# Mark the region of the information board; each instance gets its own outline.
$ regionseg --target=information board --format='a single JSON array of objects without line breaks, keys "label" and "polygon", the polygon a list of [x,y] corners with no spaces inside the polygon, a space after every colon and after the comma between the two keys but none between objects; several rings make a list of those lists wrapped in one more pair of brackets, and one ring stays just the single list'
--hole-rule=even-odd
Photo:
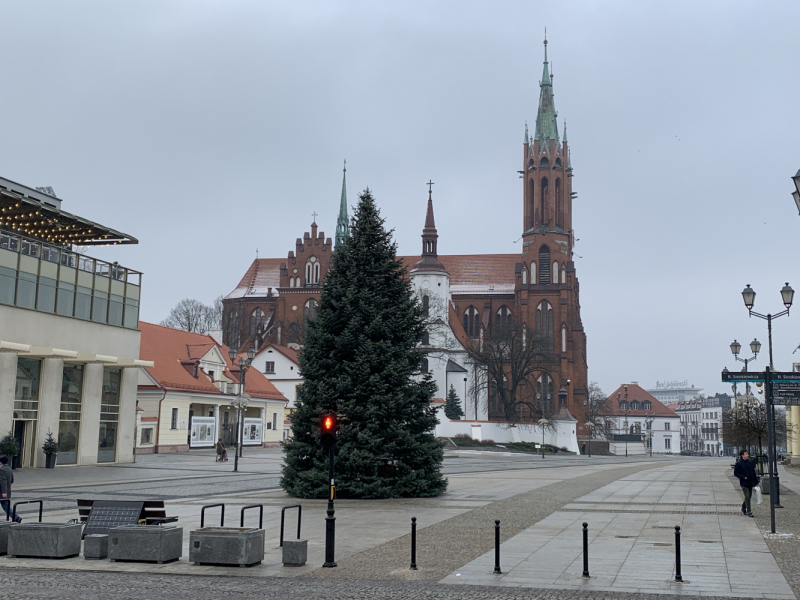
[{"label": "information board", "polygon": [[96,500],[93,504],[84,528],[83,535],[100,534],[108,534],[110,528],[125,525],[136,525],[142,516],[144,501],[118,501]]},{"label": "information board", "polygon": [[243,439],[243,445],[261,445],[263,438],[263,420],[260,418],[244,418]]},{"label": "information board", "polygon": [[216,419],[213,417],[203,417],[194,416],[191,421],[192,425],[191,428],[190,447],[213,447],[216,443]]}]

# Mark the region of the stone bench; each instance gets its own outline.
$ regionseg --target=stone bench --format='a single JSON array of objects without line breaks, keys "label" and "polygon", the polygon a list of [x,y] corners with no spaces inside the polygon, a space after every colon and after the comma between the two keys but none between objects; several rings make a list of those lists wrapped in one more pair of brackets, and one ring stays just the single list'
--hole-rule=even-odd
[{"label": "stone bench", "polygon": [[243,567],[260,564],[264,558],[265,540],[265,533],[263,529],[227,527],[206,527],[190,532],[189,560],[196,565],[204,564],[219,565],[236,565]]},{"label": "stone bench", "polygon": [[91,534],[84,537],[84,560],[98,560],[105,559],[108,555],[108,535],[100,534]]},{"label": "stone bench", "polygon": [[153,562],[160,564],[177,560],[182,556],[183,534],[183,528],[171,526],[141,525],[130,525],[113,528],[109,530],[108,557],[111,562],[120,561]]},{"label": "stone bench", "polygon": [[52,558],[65,558],[79,555],[81,548],[81,535],[83,526],[79,524],[35,523],[19,523],[9,529],[7,554],[16,557]]},{"label": "stone bench", "polygon": [[17,523],[10,521],[0,521],[0,555],[3,555],[7,554],[8,539],[11,528],[17,525]]}]

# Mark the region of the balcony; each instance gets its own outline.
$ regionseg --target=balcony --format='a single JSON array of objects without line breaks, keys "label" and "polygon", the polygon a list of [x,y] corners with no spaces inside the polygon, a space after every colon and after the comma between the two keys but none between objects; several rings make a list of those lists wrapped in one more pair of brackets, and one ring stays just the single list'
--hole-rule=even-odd
[{"label": "balcony", "polygon": [[57,315],[132,329],[138,329],[139,302],[142,273],[81,254],[60,246],[6,231],[0,231],[0,303]]}]

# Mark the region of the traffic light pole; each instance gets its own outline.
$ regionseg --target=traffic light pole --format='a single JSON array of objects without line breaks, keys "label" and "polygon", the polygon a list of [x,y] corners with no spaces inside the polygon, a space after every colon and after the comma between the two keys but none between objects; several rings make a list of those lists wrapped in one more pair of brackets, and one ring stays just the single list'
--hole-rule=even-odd
[{"label": "traffic light pole", "polygon": [[334,468],[334,458],[335,444],[331,444],[329,449],[328,466],[329,492],[326,521],[325,561],[323,567],[329,568],[336,567],[335,556],[335,518],[334,501],[335,491]]}]

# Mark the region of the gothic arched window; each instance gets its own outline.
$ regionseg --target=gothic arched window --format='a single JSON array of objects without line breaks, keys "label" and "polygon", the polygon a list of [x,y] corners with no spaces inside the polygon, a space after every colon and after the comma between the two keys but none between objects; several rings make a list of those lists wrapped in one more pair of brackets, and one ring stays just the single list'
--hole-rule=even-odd
[{"label": "gothic arched window", "polygon": [[316,316],[316,312],[317,302],[314,298],[308,300],[305,304],[304,309],[304,317],[308,320],[312,319]]},{"label": "gothic arched window", "polygon": [[529,217],[529,221],[526,225],[526,229],[535,228],[541,221],[541,217],[536,213],[535,192],[536,185],[534,179],[530,179],[528,183],[528,197]]},{"label": "gothic arched window", "polygon": [[238,350],[240,343],[240,334],[238,313],[235,311],[231,311],[228,316],[227,330],[226,331],[227,345]]},{"label": "gothic arched window", "polygon": [[561,352],[564,353],[567,351],[567,330],[565,325],[562,325],[562,329],[561,334],[562,332],[561,341]]},{"label": "gothic arched window", "polygon": [[540,202],[541,206],[541,216],[540,223],[544,225],[549,225],[549,210],[547,194],[548,194],[548,182],[547,178],[542,178],[541,183],[541,192],[540,196],[541,200]]},{"label": "gothic arched window", "polygon": [[554,399],[554,384],[552,379],[548,374],[544,374],[538,378],[536,386],[536,395],[537,403],[542,414],[546,416],[553,413],[554,409],[553,403]]},{"label": "gothic arched window", "polygon": [[538,282],[541,284],[550,284],[550,251],[547,245],[542,245],[539,251],[539,278]]},{"label": "gothic arched window", "polygon": [[430,300],[429,296],[426,294],[422,296],[422,302],[423,316],[427,317],[429,314],[429,308]]},{"label": "gothic arched window", "polygon": [[542,301],[538,306],[536,312],[536,328],[537,334],[543,341],[545,351],[553,352],[553,307],[546,301]]},{"label": "gothic arched window", "polygon": [[521,273],[522,283],[524,285],[528,284],[527,283],[527,271],[525,267],[523,266]]},{"label": "gothic arched window", "polygon": [[561,282],[562,284],[566,284],[566,271],[565,266],[562,265],[561,276]]},{"label": "gothic arched window", "polygon": [[469,306],[464,315],[464,330],[470,338],[475,338],[479,337],[480,331],[480,318],[477,309],[473,306]]},{"label": "gothic arched window", "polygon": [[558,284],[559,280],[559,275],[558,262],[554,260],[553,264],[552,277],[552,283],[557,284]]},{"label": "gothic arched window", "polygon": [[540,167],[548,167],[549,165],[549,159],[545,156],[543,156],[540,161]]},{"label": "gothic arched window", "polygon": [[256,308],[251,314],[250,331],[251,336],[255,335],[266,323],[266,318],[263,312],[260,308]]},{"label": "gothic arched window", "polygon": [[564,227],[564,209],[562,193],[562,188],[560,178],[556,178],[555,191],[556,225],[558,227]]},{"label": "gothic arched window", "polygon": [[505,330],[511,326],[512,318],[512,314],[509,308],[504,305],[497,311],[496,316],[496,332],[499,332]]},{"label": "gothic arched window", "polygon": [[319,284],[320,280],[320,263],[316,262],[314,265],[314,282],[315,284]]}]

